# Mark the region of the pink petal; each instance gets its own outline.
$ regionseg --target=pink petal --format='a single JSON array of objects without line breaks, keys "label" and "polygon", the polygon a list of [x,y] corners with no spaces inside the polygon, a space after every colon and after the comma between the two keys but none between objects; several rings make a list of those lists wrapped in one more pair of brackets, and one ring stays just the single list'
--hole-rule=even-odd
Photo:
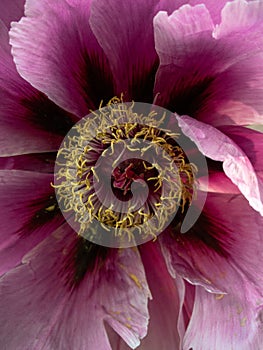
[{"label": "pink petal", "polygon": [[147,336],[142,340],[141,349],[153,349],[153,343],[156,349],[175,349],[179,348],[182,335],[182,326],[180,316],[180,294],[183,293],[183,283],[179,276],[177,280],[172,279],[166,267],[164,259],[157,242],[155,243],[150,242],[142,246],[141,247],[140,251],[145,269],[147,279],[152,296],[153,299],[149,302],[149,308],[150,318]]},{"label": "pink petal", "polygon": [[39,4],[33,0],[28,0],[26,6],[27,17],[23,17],[19,23],[13,23],[10,33],[10,40],[12,47],[12,51],[17,68],[22,77],[29,81],[32,85],[44,93],[53,101],[64,109],[69,111],[80,117],[84,116],[89,113],[90,109],[97,109],[102,99],[107,101],[114,96],[113,84],[110,71],[106,57],[97,42],[89,26],[90,1],[61,1],[57,3],[46,0],[41,2],[41,7],[37,10]]},{"label": "pink petal", "polygon": [[[54,196],[54,190],[49,183],[53,180],[53,174],[43,174],[35,172],[10,170],[0,170],[0,190],[1,194],[0,211],[1,232],[0,237],[0,276],[21,262],[22,257],[40,242],[54,231],[63,221],[62,215],[58,212],[52,209],[53,203],[56,203]],[[46,206],[49,210],[45,210]]]},{"label": "pink petal", "polygon": [[113,74],[117,83],[117,94],[124,92],[125,96],[128,100],[132,99],[147,102],[152,102],[153,98],[152,93],[154,78],[158,65],[158,57],[154,48],[153,25],[153,17],[160,9],[164,8],[171,9],[172,5],[170,1],[147,0],[141,1],[137,0],[131,1],[111,0],[107,1],[101,0],[97,0],[92,3],[92,7],[90,22],[92,29],[98,41],[109,59]]},{"label": "pink petal", "polygon": [[227,2],[229,0],[216,0],[218,1],[212,0],[191,0],[187,2],[193,6],[199,4],[205,4],[206,8],[208,9],[210,14],[212,18],[214,23],[219,23],[221,19],[221,11]]},{"label": "pink petal", "polygon": [[[220,24],[215,27],[214,36],[218,39],[233,33],[234,32],[246,31],[259,24],[262,24],[263,8],[263,4],[261,0],[248,1],[244,0],[235,1],[227,2],[222,11],[221,16],[222,19]],[[235,21],[232,19],[235,18]]]},{"label": "pink petal", "polygon": [[190,138],[204,155],[214,160],[223,162],[223,166],[225,173],[239,189],[248,200],[252,207],[263,215],[263,186],[262,182],[258,177],[249,159],[239,146],[235,144],[232,140],[217,129],[204,123],[197,121],[192,118],[185,116],[181,117],[177,117],[179,124],[184,134]]},{"label": "pink petal", "polygon": [[[150,317],[147,335],[142,341],[137,350],[180,349],[180,344],[184,334],[184,326],[181,313],[182,305],[180,305],[181,298],[184,296],[184,284],[182,280],[179,276],[174,280],[169,274],[163,257],[160,251],[158,242],[152,243],[153,242],[140,246],[140,252],[145,269],[147,280],[153,299],[149,301],[149,311]],[[109,331],[112,348],[120,350],[129,349],[127,345],[115,334]]]},{"label": "pink petal", "polygon": [[13,1],[7,0],[1,0],[0,5],[0,18],[5,24],[8,29],[12,21],[17,21],[23,16],[24,12],[24,6],[25,0],[11,0]]},{"label": "pink petal", "polygon": [[252,302],[255,303],[258,299],[263,297],[262,290],[263,277],[262,230],[263,218],[249,206],[247,202],[242,195],[214,193],[208,193],[206,204],[201,215],[195,225],[186,234],[181,234],[177,227],[170,227],[170,232],[165,235],[160,236],[162,246],[164,250],[164,254],[171,274],[178,273],[193,284],[204,286],[209,291],[220,293],[229,293],[241,298],[245,297]]},{"label": "pink petal", "polygon": [[223,132],[237,144],[247,156],[252,164],[254,169],[259,177],[263,180],[263,159],[262,155],[263,145],[263,133],[258,131],[249,129],[244,127],[228,126],[224,126],[219,129]]},{"label": "pink petal", "polygon": [[190,323],[185,336],[183,348],[188,349],[192,348],[195,350],[209,350],[236,349],[241,350],[256,349],[260,350],[263,342],[262,329],[262,320],[254,307],[250,303],[245,300],[241,300],[232,295],[221,295],[209,293],[201,287],[196,287],[196,291],[194,307]]},{"label": "pink petal", "polygon": [[156,49],[160,58],[160,66],[157,73],[154,94],[158,94],[157,103],[181,115],[186,114],[213,125],[236,124],[246,125],[256,123],[261,123],[263,114],[262,91],[263,78],[262,69],[262,49],[263,39],[262,34],[263,24],[258,24],[245,31],[235,32],[235,27],[233,23],[233,33],[225,37],[216,37],[212,20],[208,11],[204,5],[192,7],[186,4],[169,16],[163,12],[158,13],[154,20]]},{"label": "pink petal", "polygon": [[10,53],[10,47],[8,43],[8,31],[0,20],[0,38],[1,42],[0,53],[0,73],[1,77],[0,86],[1,103],[0,110],[0,121],[1,125],[0,132],[0,156],[13,155],[35,152],[43,152],[56,151],[59,147],[64,135],[73,124],[73,119],[71,116],[60,109],[50,101],[42,94],[41,94],[19,76]]},{"label": "pink petal", "polygon": [[107,350],[111,349],[103,322],[108,323],[128,344],[132,348],[138,346],[141,338],[145,336],[148,322],[147,301],[149,294],[141,261],[138,252],[133,249],[116,250],[97,271],[87,273],[79,286],[71,289],[65,284],[69,267],[65,265],[65,260],[72,255],[71,247],[77,237],[67,224],[47,239],[23,259],[23,264],[5,275],[0,282],[2,296],[0,301],[2,313],[0,330],[2,346],[11,349],[71,349],[99,349]]},{"label": "pink petal", "polygon": [[[159,12],[154,19],[155,46],[160,59],[160,66],[157,73],[154,91],[155,95],[159,93],[157,101],[158,103],[179,114],[192,114],[197,112],[199,108],[200,100],[205,93],[217,69],[216,62],[218,59],[218,53],[212,40],[212,31],[214,27],[210,14],[204,5],[199,5],[192,7],[186,4],[169,16],[164,12]],[[195,110],[188,111],[189,106]]]}]

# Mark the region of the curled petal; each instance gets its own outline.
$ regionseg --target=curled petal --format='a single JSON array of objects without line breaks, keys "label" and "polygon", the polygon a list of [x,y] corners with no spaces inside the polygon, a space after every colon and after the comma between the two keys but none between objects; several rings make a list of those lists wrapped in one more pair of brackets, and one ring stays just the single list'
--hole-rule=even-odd
[{"label": "curled petal", "polygon": [[221,19],[221,11],[227,2],[229,0],[218,0],[216,1],[212,0],[189,0],[188,3],[193,6],[198,4],[202,4],[204,3],[210,14],[212,18],[214,23],[220,23]]},{"label": "curled petal", "polygon": [[248,200],[252,207],[263,215],[263,185],[261,179],[259,179],[248,157],[240,147],[234,143],[235,142],[217,129],[204,123],[197,121],[192,118],[185,116],[181,117],[177,117],[179,124],[183,131],[191,140],[195,142],[200,151],[206,156],[214,160],[223,162],[223,166],[225,173],[240,190]]}]

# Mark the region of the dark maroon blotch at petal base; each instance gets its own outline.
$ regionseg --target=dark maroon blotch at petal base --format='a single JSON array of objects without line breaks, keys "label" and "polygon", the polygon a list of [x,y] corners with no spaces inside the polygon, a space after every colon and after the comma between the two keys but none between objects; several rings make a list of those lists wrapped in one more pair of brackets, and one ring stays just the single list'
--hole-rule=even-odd
[{"label": "dark maroon blotch at petal base", "polygon": [[86,240],[83,237],[79,236],[75,233],[76,237],[72,244],[72,246],[61,267],[61,276],[65,279],[65,283],[69,288],[73,289],[79,286],[82,281],[87,273],[95,274],[99,274],[100,269],[103,267],[107,259],[117,253],[117,251],[110,249],[106,247],[100,246]]},{"label": "dark maroon blotch at petal base", "polygon": [[[30,212],[34,213],[23,226],[19,228],[19,230],[15,233],[22,237],[33,234],[38,229],[58,216],[62,216],[57,202],[55,196],[55,192],[45,197],[43,197],[36,201],[32,201],[27,209],[25,206],[24,210],[28,210]],[[63,219],[61,223],[62,225]]]},{"label": "dark maroon blotch at petal base", "polygon": [[[43,94],[37,91],[34,95],[29,96],[21,97],[20,104],[27,110],[26,114],[26,119],[31,122],[33,127],[37,129],[44,130],[51,133],[58,135],[58,137],[63,136],[69,131],[78,120],[76,116],[66,112],[60,108],[51,101]],[[61,137],[60,138],[61,142],[62,141]]]},{"label": "dark maroon blotch at petal base", "polygon": [[[83,61],[80,67],[81,84],[85,95],[91,99],[92,103],[91,108],[97,110],[99,107],[102,101],[107,102],[115,95],[115,87],[114,81],[105,56],[98,52],[94,51],[88,52],[83,53]],[[88,109],[86,115],[90,112]],[[88,98],[86,103],[89,104]]]},{"label": "dark maroon blotch at petal base", "polygon": [[[159,59],[154,47],[153,26],[153,16],[161,9],[167,7],[171,9],[171,4],[169,0],[162,3],[156,0],[146,0],[143,2],[137,0],[130,2],[125,2],[117,0],[105,2],[100,0],[92,2],[91,9],[90,25],[99,43],[103,49],[109,61],[116,83],[116,94],[124,93],[124,98],[128,101],[132,100],[151,103],[153,100],[153,88],[155,80],[155,76],[159,63]],[[112,21],[111,16],[118,20]]]},{"label": "dark maroon blotch at petal base", "polygon": [[1,194],[0,211],[1,218],[0,253],[0,275],[19,264],[26,253],[27,253],[48,236],[64,222],[64,218],[58,208],[56,202],[54,191],[50,184],[53,179],[52,173],[41,173],[36,171],[8,170],[0,170],[0,190]]}]

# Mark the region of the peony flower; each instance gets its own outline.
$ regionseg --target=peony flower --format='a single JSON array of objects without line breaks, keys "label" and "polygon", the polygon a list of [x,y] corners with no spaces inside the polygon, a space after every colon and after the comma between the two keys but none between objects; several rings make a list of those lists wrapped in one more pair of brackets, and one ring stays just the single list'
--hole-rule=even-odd
[{"label": "peony flower", "polygon": [[[0,287],[1,295],[0,344],[3,349],[135,349],[182,349],[187,350],[260,349],[262,342],[262,278],[263,274],[262,235],[263,193],[262,180],[262,133],[248,128],[252,124],[262,124],[262,96],[263,4],[261,0],[212,1],[126,0],[94,0],[26,1],[18,0],[10,2],[1,0],[0,40],[1,106],[0,152],[1,220],[0,249],[1,272]],[[185,233],[181,231],[185,213],[179,201],[179,213],[168,227],[154,240],[133,248],[111,248],[96,244],[77,234],[61,213],[53,186],[55,159],[63,139],[75,124],[91,112],[99,109],[102,101],[109,101],[116,96],[122,96],[124,102],[136,101],[161,106],[172,112],[178,122],[169,126],[192,140],[208,161],[209,183],[206,189],[207,176],[200,168],[197,179],[198,193],[207,192],[206,204],[196,222]],[[115,189],[125,197],[133,183],[151,176],[127,164],[114,172]],[[189,197],[186,210],[193,207]]]}]

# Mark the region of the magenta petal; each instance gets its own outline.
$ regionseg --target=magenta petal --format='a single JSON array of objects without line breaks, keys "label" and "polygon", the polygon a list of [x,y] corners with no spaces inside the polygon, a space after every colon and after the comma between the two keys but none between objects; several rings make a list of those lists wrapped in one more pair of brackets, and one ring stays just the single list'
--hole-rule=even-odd
[{"label": "magenta petal", "polygon": [[231,349],[246,350],[250,349],[257,350],[261,349],[263,341],[262,326],[262,320],[259,316],[259,312],[246,300],[237,298],[232,295],[218,295],[209,293],[201,287],[197,287],[196,290],[194,308],[189,326],[185,335],[183,349],[206,350],[214,350]]},{"label": "magenta petal", "polygon": [[0,55],[0,73],[1,77],[0,86],[1,103],[0,110],[0,121],[1,125],[0,132],[0,156],[16,155],[27,153],[56,151],[59,147],[64,135],[73,123],[73,118],[68,114],[60,109],[43,95],[36,90],[19,76],[10,53],[10,47],[8,43],[8,31],[0,20],[0,36],[1,40]]},{"label": "magenta petal", "polygon": [[[262,85],[263,81],[262,66],[262,46],[263,42],[262,31],[263,24],[255,25],[246,31],[236,32],[233,27],[233,33],[225,37],[215,37],[213,23],[207,8],[201,5],[193,7],[187,5],[182,7],[169,16],[165,13],[159,12],[154,21],[156,49],[160,58],[160,65],[156,77],[154,92],[158,97],[157,102],[180,115],[186,114],[213,125],[236,124],[245,125],[262,122],[263,108],[262,96],[263,92]],[[231,20],[231,25],[235,26],[235,21]]]},{"label": "magenta petal", "polygon": [[0,211],[1,218],[0,219],[1,224],[0,237],[0,275],[9,270],[21,262],[22,257],[40,242],[53,232],[63,221],[62,215],[57,211],[50,209],[55,205],[54,190],[49,183],[53,180],[53,174],[43,174],[35,172],[8,170],[0,170],[0,190],[1,194]]},{"label": "magenta petal", "polygon": [[7,0],[1,0],[0,5],[0,18],[5,24],[8,29],[12,21],[17,21],[23,16],[24,12],[24,8],[25,0],[11,0],[13,1]]},{"label": "magenta petal", "polygon": [[218,59],[218,53],[215,49],[215,44],[211,39],[214,26],[210,14],[204,5],[198,5],[194,7],[186,5],[169,15],[164,12],[160,12],[155,16],[154,21],[155,46],[160,59],[160,66],[158,70],[155,83],[154,92],[158,97],[158,104],[161,104],[180,114],[187,114],[189,106],[197,110],[191,111],[191,115],[199,109],[199,100],[205,92],[208,87],[213,75],[218,68],[215,63]]},{"label": "magenta petal", "polygon": [[263,215],[263,186],[262,182],[258,177],[247,155],[232,140],[217,129],[204,123],[197,121],[192,118],[185,116],[181,117],[177,117],[180,126],[185,135],[187,135],[197,146],[204,155],[214,160],[223,162],[223,166],[225,173],[240,190],[248,200],[252,207]]},{"label": "magenta petal", "polygon": [[[90,22],[92,29],[109,60],[117,85],[117,94],[124,92],[125,98],[130,99],[147,102],[152,102],[152,93],[154,78],[153,78],[158,66],[158,57],[154,47],[153,24],[153,17],[160,8],[166,7],[165,3],[170,1],[163,1],[163,4],[157,0],[146,0],[142,1],[136,0],[132,1],[112,0],[97,0],[92,3],[92,7]],[[112,18],[116,19],[113,22]]]},{"label": "magenta petal", "polygon": [[237,186],[233,184],[233,182],[222,172],[215,171],[211,171],[210,173],[209,171],[209,177],[200,177],[197,182],[198,184],[198,189],[205,192],[205,191],[219,193],[223,193],[240,194],[240,192]]},{"label": "magenta petal", "polygon": [[1,295],[0,306],[2,315],[0,322],[1,342],[2,346],[9,349],[38,349],[42,348],[62,350],[67,349],[100,349],[107,350],[111,349],[103,322],[108,323],[128,344],[132,349],[139,345],[140,338],[145,336],[148,322],[147,302],[149,294],[141,261],[138,252],[133,249],[120,250],[109,256],[106,262],[94,273],[88,272],[79,286],[72,289],[65,283],[70,267],[65,264],[65,260],[73,254],[71,250],[72,244],[76,239],[76,234],[75,235],[67,224],[37,247],[23,259],[23,264],[5,275],[0,281]]},{"label": "magenta petal", "polygon": [[41,6],[33,0],[26,3],[26,11],[27,17],[23,17],[18,23],[13,23],[10,33],[10,40],[15,63],[20,74],[36,88],[46,94],[51,100],[64,109],[80,117],[84,116],[89,113],[90,109],[97,109],[102,99],[106,101],[113,97],[114,93],[110,70],[105,55],[96,40],[89,26],[90,1],[62,1],[58,3],[46,0],[41,2]]},{"label": "magenta petal", "polygon": [[[202,213],[195,225],[186,234],[181,234],[176,227],[170,227],[168,234],[160,236],[161,242],[170,272],[173,275],[177,273],[181,275],[193,284],[202,285],[208,290],[218,293],[228,293],[233,294],[241,298],[245,297],[255,304],[260,299],[263,297],[262,288],[263,263],[262,246],[262,230],[263,218],[249,206],[247,202],[242,195],[214,193],[208,193],[206,203]],[[242,212],[242,218],[239,216]]]},{"label": "magenta petal", "polygon": [[209,86],[210,99],[204,102],[206,106],[198,115],[198,119],[214,126],[232,124],[245,125],[262,123],[263,119],[263,103],[262,99],[263,91],[263,74],[262,65],[263,55],[261,51],[259,54],[255,54],[251,57],[244,59],[233,64],[215,77]]}]

